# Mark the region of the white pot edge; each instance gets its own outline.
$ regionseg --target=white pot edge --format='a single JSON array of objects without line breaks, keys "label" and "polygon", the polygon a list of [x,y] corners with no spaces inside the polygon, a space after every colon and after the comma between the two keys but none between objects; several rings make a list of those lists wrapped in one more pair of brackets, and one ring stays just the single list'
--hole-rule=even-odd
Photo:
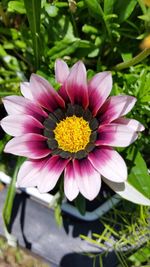
[{"label": "white pot edge", "polygon": [[[83,215],[72,205],[71,204],[64,201],[61,208],[62,208],[62,210],[71,215],[79,219],[81,219],[85,221],[93,221],[98,219],[101,217],[111,209],[111,208],[119,203],[121,199],[116,193],[114,196],[113,196],[101,205],[101,206],[90,212],[88,211]],[[26,193],[32,198],[48,207],[50,207],[54,201],[55,196],[49,193],[39,193],[38,189],[34,187],[30,187],[32,188],[19,188],[19,191],[22,191]],[[0,171],[0,181],[7,185],[10,184],[11,178],[11,177],[7,175],[2,171]]]}]

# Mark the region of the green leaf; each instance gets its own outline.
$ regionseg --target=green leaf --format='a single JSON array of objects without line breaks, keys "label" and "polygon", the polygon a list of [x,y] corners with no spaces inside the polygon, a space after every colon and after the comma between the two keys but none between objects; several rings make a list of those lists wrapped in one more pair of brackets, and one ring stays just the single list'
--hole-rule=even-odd
[{"label": "green leaf", "polygon": [[150,198],[150,175],[148,174],[148,170],[145,162],[141,154],[136,147],[132,147],[134,148],[128,150],[128,153],[127,158],[130,162],[132,164],[131,167],[128,178],[128,182],[133,186],[146,197]]},{"label": "green leaf", "polygon": [[132,53],[130,52],[126,53],[122,52],[121,55],[124,62],[128,61],[132,59]]},{"label": "green leaf", "polygon": [[24,2],[28,19],[32,36],[33,45],[35,61],[35,68],[38,69],[40,62],[41,55],[40,42],[40,24],[41,6],[41,0],[24,0]]},{"label": "green leaf", "polygon": [[61,227],[63,222],[62,217],[61,209],[61,205],[56,205],[54,208],[54,214],[56,222],[59,227]]},{"label": "green leaf", "polygon": [[59,9],[55,6],[50,4],[46,4],[45,7],[45,9],[47,13],[50,17],[56,17],[58,14]]},{"label": "green leaf", "polygon": [[91,0],[93,1],[89,0],[85,0],[85,2],[88,8],[91,13],[91,15],[95,17],[100,20],[101,20],[103,16],[103,12],[99,3],[97,0]]},{"label": "green leaf", "polygon": [[124,1],[117,1],[115,7],[115,13],[118,14],[118,22],[120,22],[120,23],[128,19],[131,14],[133,11],[137,3],[137,0],[126,0]]},{"label": "green leaf", "polygon": [[86,204],[85,199],[80,193],[77,198],[75,200],[75,205],[79,212],[83,215],[85,214],[86,210]]},{"label": "green leaf", "polygon": [[143,15],[137,17],[140,18],[140,19],[145,21],[148,22],[150,21],[150,12],[147,13]]},{"label": "green leaf", "polygon": [[7,54],[5,50],[1,44],[0,45],[0,56],[4,57],[4,56],[8,55]]},{"label": "green leaf", "polygon": [[110,14],[114,13],[113,12],[113,7],[116,1],[117,0],[104,0],[104,13],[105,15]]},{"label": "green leaf", "polygon": [[20,14],[25,14],[26,12],[26,10],[24,6],[24,2],[22,1],[11,1],[9,2],[8,3],[8,12],[16,12]]},{"label": "green leaf", "polygon": [[70,55],[70,54],[74,53],[77,48],[78,48],[80,41],[81,40],[77,40],[74,42],[70,42],[72,43],[66,42],[65,40],[63,41],[57,42],[56,46],[55,46],[51,49],[49,50],[48,55],[49,56],[51,56],[51,59],[55,60],[55,59]]}]

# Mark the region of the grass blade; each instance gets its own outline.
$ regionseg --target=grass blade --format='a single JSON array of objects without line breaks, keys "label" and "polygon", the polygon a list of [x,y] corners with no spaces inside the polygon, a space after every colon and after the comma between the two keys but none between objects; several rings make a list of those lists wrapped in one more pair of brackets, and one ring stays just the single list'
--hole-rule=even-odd
[{"label": "grass blade", "polygon": [[24,0],[24,2],[26,10],[27,16],[29,23],[30,28],[32,36],[33,46],[35,61],[35,69],[38,69],[40,62],[41,55],[40,42],[40,24],[41,6],[41,0]]}]

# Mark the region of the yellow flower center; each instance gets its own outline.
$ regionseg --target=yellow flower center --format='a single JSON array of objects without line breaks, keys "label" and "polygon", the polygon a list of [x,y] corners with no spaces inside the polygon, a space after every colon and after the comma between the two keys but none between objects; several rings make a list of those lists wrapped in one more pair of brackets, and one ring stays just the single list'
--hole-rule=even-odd
[{"label": "yellow flower center", "polygon": [[73,152],[77,152],[84,149],[89,142],[91,133],[91,130],[89,126],[89,123],[81,117],[78,117],[74,115],[70,117],[69,117],[59,122],[54,130],[55,138],[58,144],[58,147],[65,151]]}]

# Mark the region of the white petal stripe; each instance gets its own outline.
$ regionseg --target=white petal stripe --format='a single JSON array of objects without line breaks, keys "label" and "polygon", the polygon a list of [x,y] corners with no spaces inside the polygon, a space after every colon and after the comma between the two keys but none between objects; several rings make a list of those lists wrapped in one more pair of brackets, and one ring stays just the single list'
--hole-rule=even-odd
[{"label": "white petal stripe", "polygon": [[73,165],[71,161],[67,164],[67,165],[65,169],[64,176],[64,191],[67,198],[71,201],[75,199],[79,193],[79,190],[76,179],[75,180],[75,175]]},{"label": "white petal stripe", "polygon": [[116,119],[116,120],[112,122],[114,123],[125,125],[130,128],[134,131],[139,132],[144,131],[145,127],[138,121],[134,119],[122,118],[118,118],[120,119]]},{"label": "white petal stripe", "polygon": [[53,189],[57,182],[61,174],[65,168],[69,160],[67,160],[63,159],[58,156],[52,156],[48,161],[44,167],[43,170],[41,174],[42,179],[39,180],[38,184],[38,188],[40,192],[40,193],[44,193],[49,191]]},{"label": "white petal stripe", "polygon": [[113,96],[111,97],[105,102],[100,111],[100,115],[101,125],[102,123],[104,124],[110,122],[111,122],[116,119],[127,114],[127,113],[131,111],[131,110],[135,104],[136,100],[136,98],[131,96],[125,95],[120,95],[118,96]]},{"label": "white petal stripe", "polygon": [[10,115],[1,120],[1,126],[5,132],[9,134],[9,135],[16,136],[20,136],[26,133],[40,133],[40,129],[43,129],[44,127],[40,122],[33,117],[29,115]]},{"label": "white petal stripe", "polygon": [[75,179],[76,179],[79,190],[84,197],[90,200],[93,200],[98,194],[100,190],[101,184],[101,178],[99,173],[94,169],[92,165],[87,158],[82,160],[74,160],[73,165],[74,163],[74,171]]},{"label": "white petal stripe", "polygon": [[96,142],[97,145],[106,145],[111,146],[124,147],[128,146],[134,142],[138,137],[138,136],[137,132],[136,132],[127,126],[126,125],[122,125],[113,123],[109,125],[100,126],[99,131],[98,129],[99,134],[98,138]]},{"label": "white petal stripe", "polygon": [[89,96],[89,106],[94,116],[96,115],[98,111],[109,95],[111,91],[112,87],[112,76],[110,72],[103,72],[96,74],[89,82],[88,86]]},{"label": "white petal stripe", "polygon": [[124,182],[127,178],[127,168],[125,163],[121,156],[120,157],[119,153],[112,149],[108,147],[99,147],[101,148],[96,148],[93,152],[89,153],[89,155],[88,157],[90,161],[96,170],[102,175],[108,179],[115,182]]},{"label": "white petal stripe", "polygon": [[59,83],[63,84],[67,78],[69,74],[69,70],[68,66],[65,61],[61,60],[62,59],[57,59],[55,63],[55,73],[56,81]]},{"label": "white petal stripe", "polygon": [[30,187],[37,186],[39,180],[43,178],[41,175],[41,172],[43,167],[47,161],[49,159],[45,158],[44,159],[36,160],[28,160],[23,163],[20,168],[18,173],[17,180],[17,186],[20,187]]},{"label": "white petal stripe", "polygon": [[43,158],[50,154],[51,150],[47,148],[46,139],[43,135],[29,133],[22,136],[16,137],[15,137],[8,142],[5,147],[4,152],[13,154],[15,155],[27,157],[33,159],[38,159]]}]

